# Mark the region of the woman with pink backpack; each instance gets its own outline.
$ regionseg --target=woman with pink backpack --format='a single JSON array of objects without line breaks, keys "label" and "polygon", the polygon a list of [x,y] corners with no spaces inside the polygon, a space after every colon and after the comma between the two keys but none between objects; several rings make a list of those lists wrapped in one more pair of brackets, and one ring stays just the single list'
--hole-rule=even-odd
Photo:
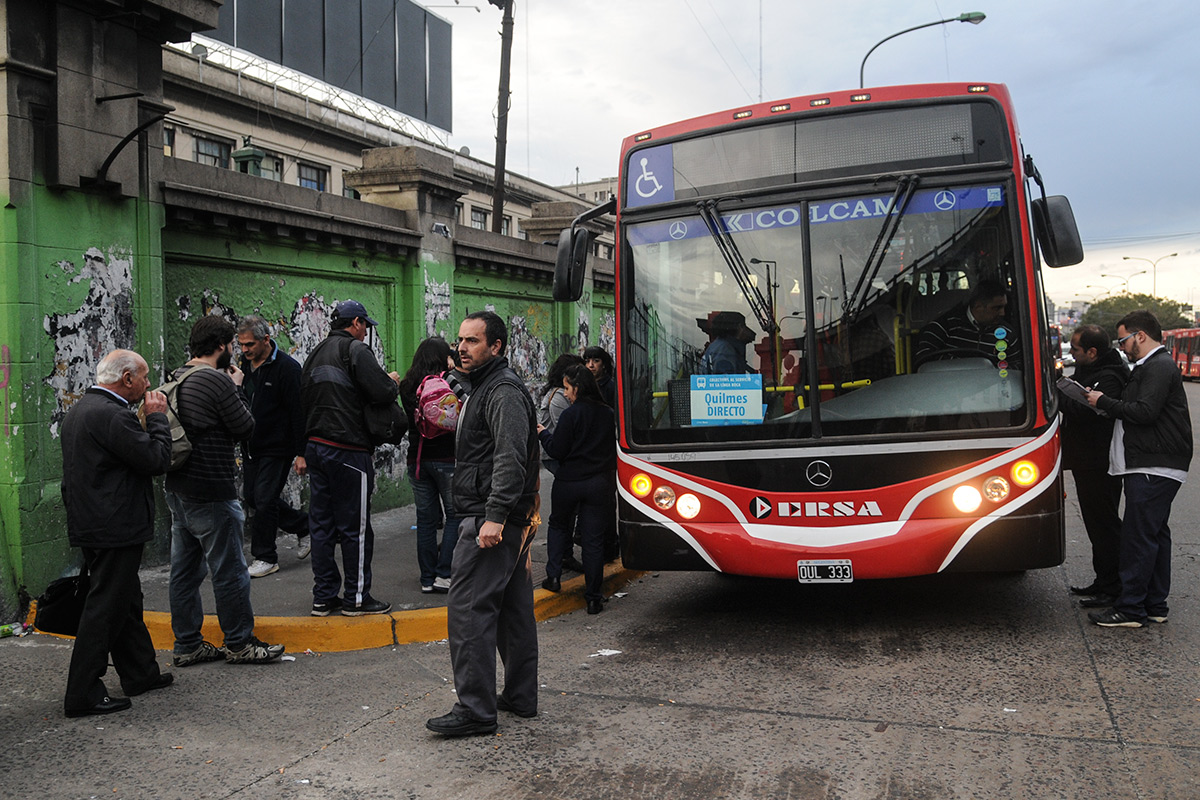
[{"label": "woman with pink backpack", "polygon": [[[451,487],[455,464],[455,431],[461,399],[458,395],[461,385],[453,372],[456,366],[454,349],[441,337],[432,337],[421,342],[414,354],[411,366],[400,383],[400,400],[409,419],[407,465],[409,478],[413,489],[417,518],[417,556],[422,593],[449,591],[452,557],[458,536],[459,521],[455,514]],[[438,530],[442,528],[442,540],[438,542]]]}]

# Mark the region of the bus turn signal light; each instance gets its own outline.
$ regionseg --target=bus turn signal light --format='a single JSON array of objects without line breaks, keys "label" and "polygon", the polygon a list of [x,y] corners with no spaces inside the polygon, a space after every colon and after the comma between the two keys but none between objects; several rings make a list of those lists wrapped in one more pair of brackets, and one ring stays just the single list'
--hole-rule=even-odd
[{"label": "bus turn signal light", "polygon": [[1037,467],[1033,462],[1024,460],[1016,463],[1012,469],[1012,476],[1015,483],[1020,486],[1025,487],[1032,485],[1038,480],[1039,472]]},{"label": "bus turn signal light", "polygon": [[644,473],[638,473],[632,477],[630,484],[630,488],[633,494],[638,497],[643,498],[649,495],[652,489],[652,481],[650,477]]}]

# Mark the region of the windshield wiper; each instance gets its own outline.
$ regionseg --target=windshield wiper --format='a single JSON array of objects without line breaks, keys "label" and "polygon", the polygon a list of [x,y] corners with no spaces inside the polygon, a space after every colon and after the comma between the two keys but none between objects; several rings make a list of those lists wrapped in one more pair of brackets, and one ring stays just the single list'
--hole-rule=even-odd
[{"label": "windshield wiper", "polygon": [[696,203],[700,214],[717,246],[760,325],[765,333],[773,334],[779,329],[773,317],[770,304],[751,279],[752,274],[736,243],[722,221],[718,209],[720,198]]},{"label": "windshield wiper", "polygon": [[854,293],[846,301],[843,318],[847,321],[856,318],[868,301],[868,289],[877,276],[887,252],[888,245],[896,232],[921,179],[917,174],[906,174],[899,177],[896,188],[888,205],[888,212],[886,216],[854,289]]}]

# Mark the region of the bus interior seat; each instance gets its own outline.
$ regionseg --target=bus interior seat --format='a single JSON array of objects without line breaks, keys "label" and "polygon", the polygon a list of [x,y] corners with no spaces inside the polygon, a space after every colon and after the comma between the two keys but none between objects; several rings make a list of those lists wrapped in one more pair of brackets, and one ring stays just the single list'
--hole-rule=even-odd
[{"label": "bus interior seat", "polygon": [[926,362],[917,369],[917,374],[923,374],[935,372],[943,372],[986,369],[994,369],[994,365],[987,357],[976,357],[956,358],[944,360]]}]

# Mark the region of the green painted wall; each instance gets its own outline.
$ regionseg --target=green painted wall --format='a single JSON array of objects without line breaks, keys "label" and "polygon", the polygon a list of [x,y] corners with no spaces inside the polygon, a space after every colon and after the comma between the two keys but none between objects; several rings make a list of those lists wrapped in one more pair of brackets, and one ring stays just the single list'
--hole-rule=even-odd
[{"label": "green painted wall", "polygon": [[[489,307],[509,321],[509,360],[535,391],[540,391],[548,363],[561,352],[595,342],[612,349],[613,293],[589,291],[578,304],[553,304],[548,279],[498,270],[455,267],[426,253],[400,257],[213,228],[166,229],[163,207],[139,200],[114,201],[78,192],[53,192],[37,187],[29,197],[0,210],[0,389],[4,391],[3,435],[0,439],[0,617],[15,617],[25,597],[38,595],[48,582],[79,563],[67,541],[60,493],[61,459],[57,429],[70,405],[92,384],[98,359],[114,347],[131,347],[144,355],[159,377],[186,361],[187,336],[198,314],[217,313],[232,320],[253,312],[271,320],[281,344],[301,362],[326,335],[333,304],[348,297],[362,301],[380,324],[370,342],[386,367],[404,374],[417,343],[433,333],[453,340],[464,314]],[[411,502],[411,491],[404,474],[404,447],[377,450],[377,511]],[[158,537],[147,549],[148,564],[167,559],[169,521],[164,502],[159,504]],[[294,477],[287,491],[301,500],[304,485]]]},{"label": "green painted wall", "polygon": [[61,456],[57,430],[68,409],[93,381],[95,367],[103,355],[116,347],[133,348],[147,355],[157,352],[162,330],[160,230],[163,217],[161,206],[134,200],[116,203],[100,197],[76,192],[52,192],[39,185],[22,184],[24,197],[10,198],[0,211],[2,270],[0,277],[0,376],[4,397],[0,500],[2,547],[0,561],[0,615],[6,619],[16,612],[24,590],[34,595],[78,560],[67,544],[60,492]]}]

